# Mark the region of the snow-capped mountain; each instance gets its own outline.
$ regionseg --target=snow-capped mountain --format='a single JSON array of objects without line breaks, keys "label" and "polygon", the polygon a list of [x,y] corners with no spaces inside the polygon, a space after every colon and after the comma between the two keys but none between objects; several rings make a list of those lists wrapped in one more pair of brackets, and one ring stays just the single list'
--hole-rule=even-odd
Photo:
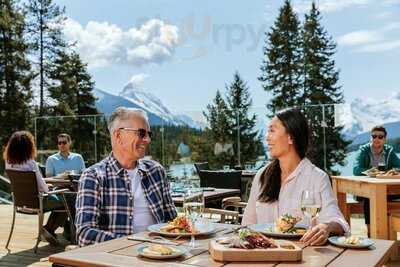
[{"label": "snow-capped mountain", "polygon": [[204,124],[196,121],[184,114],[174,114],[165,106],[163,104],[161,100],[153,95],[141,89],[135,88],[132,83],[128,83],[122,90],[119,95],[114,95],[99,89],[94,89],[94,94],[97,98],[96,103],[96,107],[108,117],[118,106],[123,106],[143,109],[147,112],[151,126],[152,125],[170,124],[175,125],[186,125],[195,128],[204,128]]},{"label": "snow-capped mountain", "polygon": [[361,133],[370,131],[371,128],[376,125],[391,123],[400,121],[400,92],[392,96],[392,97],[380,100],[370,99],[356,99],[351,102],[350,105],[344,105],[342,120],[344,124],[344,131],[346,136],[353,137]]}]

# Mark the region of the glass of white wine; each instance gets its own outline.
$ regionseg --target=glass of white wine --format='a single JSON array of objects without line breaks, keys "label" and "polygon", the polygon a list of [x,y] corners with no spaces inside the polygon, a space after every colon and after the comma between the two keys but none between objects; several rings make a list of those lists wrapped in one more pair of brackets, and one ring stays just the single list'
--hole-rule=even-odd
[{"label": "glass of white wine", "polygon": [[[193,231],[195,229],[195,225],[197,220],[202,217],[202,215],[204,208],[204,196],[203,191],[199,188],[189,188],[184,195],[183,206],[185,213],[186,217],[191,220],[193,228],[192,227]],[[195,238],[193,233],[191,236],[190,246],[194,248],[195,246]]]},{"label": "glass of white wine", "polygon": [[312,225],[315,219],[319,214],[321,210],[322,205],[322,201],[321,192],[312,191],[308,190],[304,190],[302,193],[301,198],[301,209],[303,213],[303,215],[310,219],[310,224],[309,228],[311,229],[313,225]]}]

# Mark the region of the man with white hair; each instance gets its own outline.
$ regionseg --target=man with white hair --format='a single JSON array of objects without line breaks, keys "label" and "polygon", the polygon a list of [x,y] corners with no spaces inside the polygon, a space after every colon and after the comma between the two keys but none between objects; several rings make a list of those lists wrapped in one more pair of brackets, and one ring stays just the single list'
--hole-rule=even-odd
[{"label": "man with white hair", "polygon": [[83,173],[79,183],[79,188],[76,205],[76,223],[78,244],[82,246],[105,241],[145,230],[150,224],[166,222],[176,217],[177,213],[170,194],[170,187],[163,167],[158,163],[152,160],[144,159],[146,149],[151,141],[151,133],[146,113],[139,109],[118,107],[110,117],[108,127],[111,135],[112,151],[105,159],[89,168]]}]

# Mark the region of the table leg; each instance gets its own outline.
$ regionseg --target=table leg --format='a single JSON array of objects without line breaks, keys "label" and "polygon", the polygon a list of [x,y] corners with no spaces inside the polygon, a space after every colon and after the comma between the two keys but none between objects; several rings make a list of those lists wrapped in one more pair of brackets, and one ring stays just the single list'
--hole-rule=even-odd
[{"label": "table leg", "polygon": [[350,224],[350,212],[346,202],[346,193],[338,192],[338,181],[335,179],[333,179],[332,184],[334,193],[335,193],[337,197],[338,205],[346,221]]},{"label": "table leg", "polygon": [[384,239],[389,239],[388,232],[388,228],[387,205],[387,196],[386,185],[370,184],[371,191],[370,200],[370,224],[371,238]]}]

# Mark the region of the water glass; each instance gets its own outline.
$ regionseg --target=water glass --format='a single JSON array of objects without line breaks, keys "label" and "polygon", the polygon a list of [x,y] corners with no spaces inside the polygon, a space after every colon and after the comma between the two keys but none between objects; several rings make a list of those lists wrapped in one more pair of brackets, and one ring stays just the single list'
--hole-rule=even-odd
[{"label": "water glass", "polygon": [[[193,228],[194,229],[197,220],[202,217],[202,215],[204,208],[204,196],[203,191],[199,188],[189,188],[184,195],[183,206],[185,213],[186,217],[191,220]],[[190,245],[191,247],[195,247],[195,238],[193,234],[192,233],[191,238]]]}]

